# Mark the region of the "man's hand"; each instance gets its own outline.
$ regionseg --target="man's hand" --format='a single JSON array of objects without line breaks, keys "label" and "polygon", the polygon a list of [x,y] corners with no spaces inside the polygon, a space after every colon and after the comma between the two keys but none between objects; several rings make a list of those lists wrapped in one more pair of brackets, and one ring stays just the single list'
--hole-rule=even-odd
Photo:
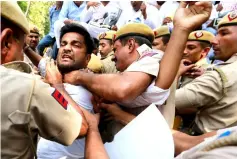
[{"label": "man's hand", "polygon": [[[181,1],[179,7],[176,11],[174,18],[174,26],[179,28],[184,29],[190,32],[194,30],[196,28],[200,26],[209,19],[212,9],[212,3],[210,2],[205,1],[197,2],[191,2],[185,1],[187,2]],[[189,5],[188,8],[187,7],[186,9],[187,5]]]},{"label": "man's hand", "polygon": [[96,7],[100,5],[100,3],[98,2],[92,1],[88,1],[87,4],[87,9],[89,9],[91,7]]},{"label": "man's hand", "polygon": [[80,85],[80,82],[78,80],[79,75],[80,77],[81,71],[77,70],[74,71],[72,71],[64,75],[63,81],[66,83],[72,84],[75,85]]},{"label": "man's hand", "polygon": [[202,75],[203,73],[204,75],[205,69],[204,68],[198,67],[193,67],[195,68],[191,68],[190,71],[186,72],[185,75],[186,76],[190,77],[191,78],[196,78]]},{"label": "man's hand", "polygon": [[46,72],[45,81],[51,85],[53,86],[57,85],[61,85],[62,83],[62,76],[58,69],[58,68],[55,63],[53,59],[51,59],[47,61],[46,66]]},{"label": "man's hand", "polygon": [[100,118],[100,114],[99,113],[95,114],[93,114],[81,107],[80,109],[81,109],[84,115],[88,125],[88,131],[98,131],[98,126]]},{"label": "man's hand", "polygon": [[183,60],[182,59],[179,67],[178,74],[177,73],[178,77],[179,77],[186,74],[186,73],[194,67],[195,67],[195,64],[191,64],[191,61],[184,59]]},{"label": "man's hand", "polygon": [[145,20],[146,19],[147,19],[146,6],[144,2],[141,4],[141,5],[140,9],[142,14]]},{"label": "man's hand", "polygon": [[222,11],[223,7],[223,6],[220,2],[217,6],[216,11],[218,12]]},{"label": "man's hand", "polygon": [[66,19],[65,21],[64,19],[64,24],[69,24],[74,22],[74,21],[70,19]]},{"label": "man's hand", "polygon": [[111,30],[117,31],[118,29],[116,25],[113,25],[111,28]]},{"label": "man's hand", "polygon": [[172,21],[173,20],[169,17],[165,17],[167,18],[164,18],[163,23],[163,25],[167,25],[167,23],[171,23]]}]

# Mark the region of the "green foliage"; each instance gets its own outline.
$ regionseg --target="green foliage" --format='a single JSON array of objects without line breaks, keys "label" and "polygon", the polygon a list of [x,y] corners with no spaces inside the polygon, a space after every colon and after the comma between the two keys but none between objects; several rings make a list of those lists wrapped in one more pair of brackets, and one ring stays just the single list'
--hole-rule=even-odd
[{"label": "green foliage", "polygon": [[49,8],[56,2],[52,1],[31,1],[25,2],[27,1],[17,1],[18,5],[20,6],[24,13],[25,13],[27,9],[28,3],[30,3],[29,11],[27,15],[27,18],[30,23],[36,25],[39,29],[41,36],[41,38],[48,34],[50,28],[49,15]]},{"label": "green foliage", "polygon": [[17,1],[18,4],[23,12],[24,14],[26,12],[27,6],[27,1]]}]

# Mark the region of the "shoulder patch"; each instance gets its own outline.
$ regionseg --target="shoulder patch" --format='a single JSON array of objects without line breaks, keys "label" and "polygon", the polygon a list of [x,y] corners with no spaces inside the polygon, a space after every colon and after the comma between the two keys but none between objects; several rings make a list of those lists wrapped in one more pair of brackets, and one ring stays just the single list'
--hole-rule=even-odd
[{"label": "shoulder patch", "polygon": [[52,94],[52,95],[59,104],[66,110],[67,110],[68,102],[63,96],[56,88],[53,93]]}]

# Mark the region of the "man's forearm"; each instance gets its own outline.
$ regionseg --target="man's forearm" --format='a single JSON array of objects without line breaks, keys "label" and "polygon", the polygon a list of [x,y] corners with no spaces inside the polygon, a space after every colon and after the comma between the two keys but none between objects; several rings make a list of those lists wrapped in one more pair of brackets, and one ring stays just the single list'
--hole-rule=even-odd
[{"label": "man's forearm", "polygon": [[85,159],[109,159],[108,155],[105,149],[101,138],[98,130],[90,130],[89,128],[88,133],[86,139],[85,157]]},{"label": "man's forearm", "polygon": [[173,136],[175,147],[175,155],[177,155],[183,152],[184,151],[189,149],[199,144],[204,141],[205,138],[210,137],[216,135],[216,132],[211,132],[204,134],[200,136],[191,136],[184,133],[178,131],[172,130]]},{"label": "man's forearm", "polygon": [[[145,90],[149,85],[152,79],[149,75],[148,75],[144,77],[144,75],[140,75],[140,73],[136,74],[132,72],[128,72],[130,73],[118,74],[111,74],[97,75],[86,73],[81,73],[81,77],[78,77],[81,84],[85,86],[89,90],[99,96],[107,100],[112,101],[123,101],[132,100],[145,91]],[[143,82],[137,82],[137,78],[138,80],[140,76]]]},{"label": "man's forearm", "polygon": [[[170,87],[174,80],[178,71],[181,59],[182,59],[184,48],[187,41],[188,36],[190,32],[181,28],[174,27],[174,29],[171,35],[171,37],[166,50],[162,59],[160,63],[160,70],[155,84],[160,88],[164,89],[168,89]],[[178,41],[177,39],[178,37]]]},{"label": "man's forearm", "polygon": [[26,49],[25,47],[24,52],[27,56],[32,62],[37,68],[40,61],[42,58],[42,56],[41,56],[37,53],[33,51],[30,47],[27,48]]}]

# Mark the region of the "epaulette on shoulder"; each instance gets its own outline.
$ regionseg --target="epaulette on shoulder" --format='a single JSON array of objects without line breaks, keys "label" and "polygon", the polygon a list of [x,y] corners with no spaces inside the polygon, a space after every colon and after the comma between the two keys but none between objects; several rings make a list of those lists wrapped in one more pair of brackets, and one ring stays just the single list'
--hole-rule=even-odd
[{"label": "epaulette on shoulder", "polygon": [[206,68],[206,71],[215,71],[220,75],[223,87],[223,93],[225,94],[227,90],[226,91],[225,85],[228,81],[228,79],[224,72],[223,72],[221,68],[217,68],[216,66],[213,66]]}]

